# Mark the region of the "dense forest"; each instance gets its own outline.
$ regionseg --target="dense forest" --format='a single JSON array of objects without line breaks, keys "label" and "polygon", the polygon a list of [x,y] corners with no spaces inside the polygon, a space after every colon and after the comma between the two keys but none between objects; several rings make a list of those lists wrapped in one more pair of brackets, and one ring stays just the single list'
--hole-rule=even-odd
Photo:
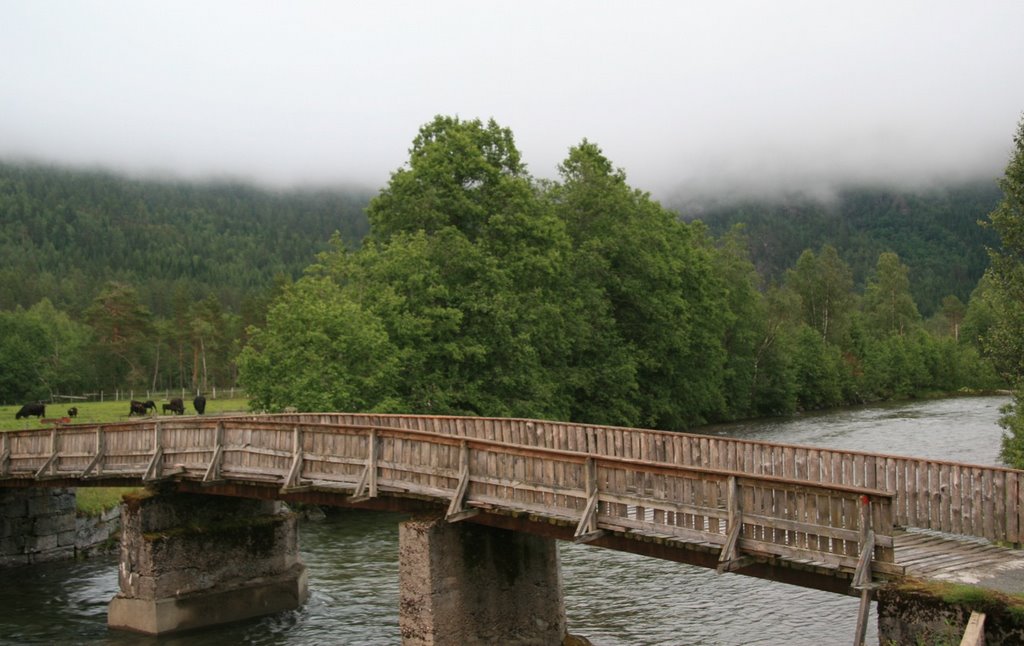
[{"label": "dense forest", "polygon": [[235,183],[171,182],[131,179],[104,172],[0,163],[0,402],[51,398],[54,394],[134,388],[196,388],[235,385],[234,361],[248,325],[260,322],[274,290],[299,276],[336,233],[355,246],[368,230],[364,209],[371,194],[361,190],[273,192]]},{"label": "dense forest", "polygon": [[751,243],[751,258],[761,275],[770,282],[780,282],[804,250],[818,248],[825,244],[834,245],[843,261],[849,265],[857,288],[863,290],[881,252],[896,252],[910,269],[911,293],[923,316],[931,316],[940,309],[943,298],[952,294],[966,303],[990,262],[986,249],[998,243],[995,231],[978,225],[996,206],[1003,194],[994,179],[988,182],[968,183],[916,191],[864,187],[841,190],[830,200],[794,196],[770,200],[733,202],[695,209],[677,208],[690,220],[699,218],[718,236],[741,223]]},{"label": "dense forest", "polygon": [[414,139],[409,161],[367,207],[371,232],[358,250],[337,246],[270,304],[265,326],[254,330],[239,359],[240,377],[258,408],[359,409],[536,417],[682,430],[704,422],[1006,385],[978,348],[992,327],[988,309],[973,310],[951,291],[942,297],[934,317],[924,318],[914,301],[908,264],[889,247],[877,255],[861,287],[834,244],[805,249],[776,282],[765,281],[751,260],[749,239],[735,229],[716,237],[702,221],[687,222],[626,182],[626,176],[588,140],[570,149],[557,181],[537,181],[526,172],[510,131],[495,124],[439,116]]},{"label": "dense forest", "polygon": [[529,176],[510,131],[495,124],[439,117],[420,130],[408,162],[375,197],[361,190],[273,192],[239,184],[166,182],[125,178],[99,172],[0,163],[0,401],[11,402],[99,390],[245,385],[257,408],[362,409],[533,416],[676,429],[711,421],[969,389],[1006,387],[1005,375],[980,352],[994,316],[985,298],[973,298],[996,235],[978,224],[1001,198],[997,188],[962,186],[920,194],[870,189],[847,190],[831,203],[804,201],[748,203],[681,216],[627,183],[625,175],[590,141],[571,148],[555,182]]},{"label": "dense forest", "polygon": [[273,192],[237,183],[166,182],[131,179],[104,172],[0,163],[0,309],[31,306],[46,297],[57,308],[82,313],[108,281],[124,283],[136,288],[141,302],[157,317],[172,316],[176,289],[182,289],[195,301],[212,295],[226,310],[241,311],[243,304],[282,276],[295,277],[327,246],[335,231],[354,246],[368,231],[364,209],[372,194],[364,189]]}]

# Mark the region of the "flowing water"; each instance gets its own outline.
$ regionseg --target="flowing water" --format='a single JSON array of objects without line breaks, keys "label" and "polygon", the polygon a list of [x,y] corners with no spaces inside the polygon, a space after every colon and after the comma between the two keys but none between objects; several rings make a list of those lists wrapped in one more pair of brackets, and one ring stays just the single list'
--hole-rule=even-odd
[{"label": "flowing water", "polygon": [[[322,521],[302,523],[301,552],[309,574],[310,599],[301,609],[255,620],[158,639],[106,629],[106,606],[117,591],[117,565],[114,557],[0,570],[0,644],[97,644],[114,646],[315,645],[333,644],[398,645],[398,515],[368,512],[337,512]],[[810,646],[851,643],[854,636],[858,599],[731,574],[719,575],[710,570],[581,545],[560,544],[568,623],[572,633],[588,637],[595,645]],[[854,409],[698,429],[703,433],[787,443],[806,444],[997,465],[1002,430],[996,422],[1005,397],[976,397]],[[870,624],[869,643],[877,643],[874,612]]]}]

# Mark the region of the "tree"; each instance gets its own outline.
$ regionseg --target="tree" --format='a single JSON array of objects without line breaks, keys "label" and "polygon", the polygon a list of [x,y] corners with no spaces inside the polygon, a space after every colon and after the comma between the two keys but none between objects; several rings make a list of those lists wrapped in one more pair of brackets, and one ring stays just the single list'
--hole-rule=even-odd
[{"label": "tree", "polygon": [[280,411],[291,405],[302,411],[368,411],[388,408],[398,375],[398,353],[379,319],[343,297],[338,285],[325,277],[306,277],[286,289],[270,308],[265,329],[250,329],[250,341],[239,357],[240,378],[247,388],[252,407],[257,410]]},{"label": "tree", "polygon": [[46,384],[39,376],[40,367],[47,353],[46,333],[41,324],[28,315],[24,310],[19,307],[12,311],[0,311],[0,400],[9,403],[48,398],[49,394]]},{"label": "tree", "polygon": [[27,316],[37,322],[44,335],[45,352],[39,359],[36,368],[38,379],[46,388],[49,394],[78,392],[88,384],[94,375],[88,361],[88,351],[92,342],[91,331],[83,324],[72,319],[66,312],[56,309],[48,299],[44,299],[27,310]]},{"label": "tree", "polygon": [[961,329],[965,319],[967,311],[967,307],[956,295],[947,295],[942,300],[939,313],[946,326],[949,336],[952,336],[955,341],[959,341]]},{"label": "tree", "polygon": [[509,211],[530,198],[532,188],[510,130],[499,126],[493,119],[484,124],[479,120],[463,121],[456,117],[438,116],[421,128],[412,145],[408,166],[394,172],[387,187],[372,200],[367,210],[371,227],[371,237],[383,242],[400,232],[412,233],[421,230],[429,234],[452,226],[474,241],[492,217]]},{"label": "tree", "polygon": [[1008,432],[1003,441],[1003,459],[1016,468],[1024,467],[1024,357],[1024,118],[1019,122],[1014,141],[1014,152],[999,183],[1004,196],[994,211],[989,214],[989,225],[998,233],[1001,245],[999,249],[990,249],[991,265],[985,276],[990,282],[987,302],[993,316],[993,324],[981,341],[986,353],[991,356],[1000,372],[1016,389],[1015,402],[1003,419],[1003,426]]},{"label": "tree", "polygon": [[731,312],[725,304],[725,294],[714,268],[714,250],[704,242],[703,230],[681,222],[646,193],[628,187],[624,172],[615,168],[596,145],[585,140],[571,150],[560,168],[563,184],[552,189],[552,198],[574,244],[576,265],[592,273],[576,278],[603,292],[608,306],[595,311],[614,320],[614,337],[621,339],[620,350],[607,357],[623,376],[635,372],[635,385],[617,393],[617,401],[630,390],[637,394],[635,424],[677,430],[723,415],[727,406],[722,390],[726,358],[722,342]]},{"label": "tree", "polygon": [[883,252],[879,257],[875,272],[868,282],[864,298],[864,308],[869,328],[877,334],[885,336],[904,336],[912,328],[919,324],[921,318],[910,291],[909,268],[901,262],[897,254],[890,252]]},{"label": "tree", "polygon": [[[351,251],[336,244],[308,273],[337,285],[337,298],[380,323],[402,378],[391,390],[380,390],[366,405],[421,412],[566,417],[570,409],[563,377],[572,326],[562,317],[568,243],[563,226],[540,197],[519,159],[510,131],[495,124],[439,116],[423,127],[414,141],[408,166],[397,171],[369,208],[372,233],[359,250]],[[286,332],[268,317],[263,343]],[[318,292],[294,291],[293,298],[319,299]],[[323,328],[328,323],[314,318],[309,324]],[[243,372],[251,382],[252,370]]]},{"label": "tree", "polygon": [[759,413],[770,414],[779,412],[780,407],[769,403],[767,412],[761,408],[766,402],[763,398],[767,393],[761,392],[766,369],[770,364],[768,357],[773,339],[768,327],[767,305],[758,289],[761,281],[749,256],[749,242],[738,225],[721,237],[716,245],[714,254],[715,274],[719,279],[724,303],[729,312],[722,342],[726,355],[722,385],[729,417],[749,417]]},{"label": "tree", "polygon": [[853,282],[851,270],[839,257],[835,248],[830,245],[824,245],[817,256],[809,249],[802,253],[794,269],[787,271],[786,284],[800,296],[803,321],[819,332],[823,340],[840,346],[853,305]]},{"label": "tree", "polygon": [[151,349],[152,316],[148,308],[141,304],[136,289],[125,283],[109,282],[84,313],[86,320],[93,330],[96,343],[93,348],[95,364],[101,377],[101,382],[115,388],[133,384],[145,385],[148,381],[144,365],[144,359]]}]

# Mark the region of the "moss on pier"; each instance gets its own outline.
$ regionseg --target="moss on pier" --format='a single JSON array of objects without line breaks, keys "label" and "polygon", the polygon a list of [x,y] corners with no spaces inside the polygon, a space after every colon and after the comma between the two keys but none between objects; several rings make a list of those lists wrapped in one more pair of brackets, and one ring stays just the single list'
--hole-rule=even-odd
[{"label": "moss on pier", "polygon": [[955,644],[959,642],[972,612],[985,613],[985,643],[994,646],[1024,643],[1024,595],[1008,594],[974,585],[936,581],[927,581],[908,579],[879,589],[876,593],[879,611],[879,637],[882,644],[924,643],[935,644]]},{"label": "moss on pier", "polygon": [[936,581],[926,581],[909,579],[887,588],[902,594],[933,597],[947,604],[964,608],[968,611],[979,611],[988,614],[1004,614],[1009,616],[1015,624],[1024,627],[1024,594],[1008,594],[974,585]]}]

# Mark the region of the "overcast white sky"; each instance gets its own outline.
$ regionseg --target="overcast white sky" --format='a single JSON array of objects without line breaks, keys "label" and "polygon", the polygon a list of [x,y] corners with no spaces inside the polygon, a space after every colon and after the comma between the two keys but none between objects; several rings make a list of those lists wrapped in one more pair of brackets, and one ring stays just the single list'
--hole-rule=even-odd
[{"label": "overcast white sky", "polygon": [[923,182],[1002,175],[1024,107],[1024,0],[748,1],[655,2],[426,0],[418,1],[113,1],[0,0],[0,158],[38,160],[185,177],[229,176],[281,185],[357,182],[380,188],[405,160],[417,129],[438,113],[495,120],[511,129],[530,171],[538,177],[554,177],[569,148],[585,137],[597,143],[635,186],[661,197],[704,187],[738,189],[826,187],[837,180]]}]

